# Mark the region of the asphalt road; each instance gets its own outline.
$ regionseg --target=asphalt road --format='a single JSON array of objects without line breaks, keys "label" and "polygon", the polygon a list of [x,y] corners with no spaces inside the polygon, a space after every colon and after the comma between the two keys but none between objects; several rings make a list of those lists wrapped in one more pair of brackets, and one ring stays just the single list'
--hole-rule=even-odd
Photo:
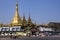
[{"label": "asphalt road", "polygon": [[3,37],[4,38],[0,37],[0,40],[60,40],[60,37],[20,37],[15,39],[15,38]]}]

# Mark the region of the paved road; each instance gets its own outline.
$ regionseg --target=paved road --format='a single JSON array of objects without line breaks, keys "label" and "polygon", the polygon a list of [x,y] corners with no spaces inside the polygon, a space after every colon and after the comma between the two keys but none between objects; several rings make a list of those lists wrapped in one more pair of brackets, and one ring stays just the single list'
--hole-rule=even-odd
[{"label": "paved road", "polygon": [[8,37],[4,37],[6,38],[0,38],[0,40],[60,40],[60,37],[21,37],[17,39],[13,39],[12,37],[12,39]]}]

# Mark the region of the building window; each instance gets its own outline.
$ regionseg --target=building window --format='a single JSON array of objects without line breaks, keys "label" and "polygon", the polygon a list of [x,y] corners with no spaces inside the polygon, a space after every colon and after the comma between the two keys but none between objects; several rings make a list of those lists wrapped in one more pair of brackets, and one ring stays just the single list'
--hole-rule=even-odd
[{"label": "building window", "polygon": [[18,28],[16,28],[16,31],[20,31],[20,29]]},{"label": "building window", "polygon": [[5,31],[5,28],[2,28],[2,31]]},{"label": "building window", "polygon": [[5,31],[9,31],[9,28],[5,28]]},{"label": "building window", "polygon": [[16,28],[12,28],[12,31],[16,31]]}]

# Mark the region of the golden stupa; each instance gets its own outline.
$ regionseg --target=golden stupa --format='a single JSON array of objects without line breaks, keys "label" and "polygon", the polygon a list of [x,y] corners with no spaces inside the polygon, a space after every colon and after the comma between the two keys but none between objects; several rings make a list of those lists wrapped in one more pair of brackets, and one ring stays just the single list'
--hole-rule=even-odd
[{"label": "golden stupa", "polygon": [[18,10],[18,2],[16,2],[16,9],[14,17],[11,23],[13,26],[18,26],[22,25],[20,15],[19,17]]},{"label": "golden stupa", "polygon": [[27,21],[26,20],[25,15],[23,15],[22,22],[22,26],[26,26],[27,25]]},{"label": "golden stupa", "polygon": [[31,18],[30,17],[30,13],[29,15],[27,23],[29,27],[30,26],[33,24]]},{"label": "golden stupa", "polygon": [[16,1],[16,7],[15,14],[11,22],[12,23],[6,24],[0,24],[0,26],[4,26],[2,27],[6,26],[10,27],[15,26],[31,26],[33,24],[31,18],[30,17],[30,13],[28,19],[29,20],[26,20],[25,15],[26,14],[23,14],[23,18],[21,19],[19,15],[18,8],[18,1]]}]

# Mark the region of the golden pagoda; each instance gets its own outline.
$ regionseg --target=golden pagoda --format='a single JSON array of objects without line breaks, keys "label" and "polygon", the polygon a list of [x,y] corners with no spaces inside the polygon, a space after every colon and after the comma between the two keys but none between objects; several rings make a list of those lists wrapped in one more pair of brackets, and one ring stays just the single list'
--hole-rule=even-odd
[{"label": "golden pagoda", "polygon": [[11,23],[11,25],[15,26],[19,26],[23,24],[21,24],[21,19],[18,13],[18,2],[16,2],[16,9],[14,17]]},{"label": "golden pagoda", "polygon": [[33,24],[30,17],[30,13],[28,19],[27,23],[28,21],[28,26],[31,26]]},{"label": "golden pagoda", "polygon": [[27,22],[25,16],[26,15],[23,15],[22,22],[22,26],[26,26]]}]

